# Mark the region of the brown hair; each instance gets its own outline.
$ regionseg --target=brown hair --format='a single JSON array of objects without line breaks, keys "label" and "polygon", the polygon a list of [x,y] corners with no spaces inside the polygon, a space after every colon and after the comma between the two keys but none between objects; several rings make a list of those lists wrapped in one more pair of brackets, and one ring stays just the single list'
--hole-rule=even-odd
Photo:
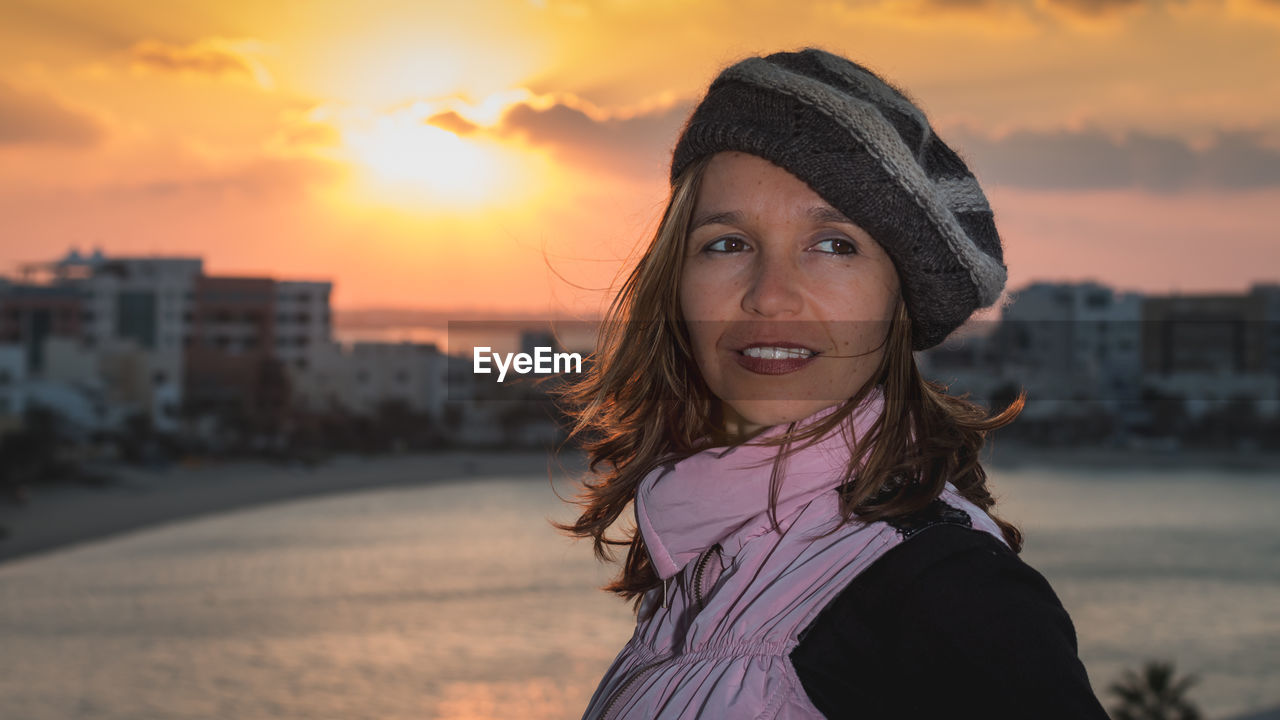
[{"label": "brown hair", "polygon": [[[634,599],[660,584],[640,532],[632,526],[617,536],[608,534],[633,500],[640,481],[659,464],[686,457],[715,444],[717,400],[700,376],[680,310],[679,292],[688,228],[708,157],[691,164],[676,181],[654,238],[622,286],[604,318],[590,370],[556,393],[575,420],[568,442],[579,441],[588,454],[590,472],[576,501],[583,511],[576,521],[556,526],[575,537],[591,537],[597,558],[613,561],[612,547],[628,547],[620,575],[603,589]],[[921,376],[911,350],[911,321],[901,297],[886,337],[884,354],[873,378],[834,413],[798,433],[794,423],[772,443],[782,447],[773,471],[770,511],[773,517],[785,456],[818,440],[852,413],[876,384],[884,390],[884,410],[863,438],[849,438],[853,452],[840,492],[843,522],[887,520],[917,511],[939,496],[947,482],[985,512],[994,506],[978,456],[987,432],[1011,423],[1023,408],[1025,393],[999,414],[990,417],[982,407]],[[1022,534],[1013,525],[993,516],[1010,546],[1020,551]]]}]

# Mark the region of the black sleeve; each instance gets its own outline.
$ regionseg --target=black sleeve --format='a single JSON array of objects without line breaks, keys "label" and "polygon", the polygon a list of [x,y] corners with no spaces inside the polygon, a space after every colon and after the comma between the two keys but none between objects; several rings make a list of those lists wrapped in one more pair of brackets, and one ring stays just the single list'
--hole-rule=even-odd
[{"label": "black sleeve", "polygon": [[902,718],[964,716],[980,713],[985,718],[1108,719],[1093,691],[1078,655],[1073,623],[1045,578],[985,532],[943,524],[924,531],[890,551],[855,579],[803,634],[791,660],[810,699],[828,717]]}]

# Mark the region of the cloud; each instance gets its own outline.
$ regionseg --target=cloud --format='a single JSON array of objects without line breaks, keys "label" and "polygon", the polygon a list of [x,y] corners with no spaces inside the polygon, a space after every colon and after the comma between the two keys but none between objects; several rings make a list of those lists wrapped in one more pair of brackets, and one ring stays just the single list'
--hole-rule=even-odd
[{"label": "cloud", "polygon": [[[1206,146],[1196,146],[1176,136],[1134,131],[1117,137],[1099,130],[1019,131],[997,138],[963,131],[944,134],[969,159],[984,182],[1038,190],[1138,189],[1166,193],[1203,189],[1232,190],[1280,187],[1280,148],[1259,131],[1219,131]],[[507,111],[494,131],[500,134],[517,135],[534,145],[547,147],[569,161],[595,168],[616,168],[620,173],[665,171],[674,142],[692,107],[686,102],[629,116],[611,118],[592,107],[576,107],[573,99],[539,106],[532,102],[516,103]],[[437,115],[432,124],[442,124]]]},{"label": "cloud", "polygon": [[948,11],[987,11],[993,9],[998,5],[997,0],[917,0],[917,11],[931,11],[935,10]]},{"label": "cloud", "polygon": [[989,8],[994,4],[992,0],[928,0],[928,2],[939,7],[960,8]]},{"label": "cloud", "polygon": [[[991,11],[1020,6],[1038,8],[1044,10],[1065,10],[1082,16],[1099,17],[1106,16],[1139,8],[1147,4],[1148,0],[912,0],[918,10],[950,10]],[[1273,2],[1276,0],[1257,0],[1264,2]]]},{"label": "cloud", "polygon": [[264,87],[270,87],[272,83],[270,77],[259,63],[242,50],[242,46],[253,43],[237,42],[214,38],[204,40],[185,46],[168,44],[152,40],[144,40],[133,45],[128,52],[128,57],[135,68],[156,72],[208,76],[218,78],[239,78],[252,80]]},{"label": "cloud", "polygon": [[1095,18],[1106,17],[1140,8],[1144,5],[1144,0],[1043,0],[1045,5],[1069,11],[1082,16]]},{"label": "cloud", "polygon": [[1280,0],[1226,0],[1226,6],[1228,15],[1250,21],[1259,21],[1273,25],[1280,26]]},{"label": "cloud", "polygon": [[[1043,32],[1048,27],[1061,26],[1084,31],[1113,30],[1122,26],[1132,17],[1171,2],[1184,2],[1188,0],[869,0],[845,0],[826,6],[849,17],[882,18],[911,26],[955,29],[949,23],[960,22],[963,28],[970,31],[984,29],[991,34],[1022,34]],[[1229,0],[1233,2],[1271,2],[1275,0]]]},{"label": "cloud", "polygon": [[458,136],[468,135],[476,131],[478,126],[464,118],[456,112],[451,110],[433,115],[424,121],[428,124],[446,130]]},{"label": "cloud", "polygon": [[157,198],[179,195],[192,195],[204,197],[214,197],[234,195],[256,198],[270,197],[274,198],[295,196],[314,185],[330,181],[341,176],[341,170],[333,163],[322,159],[297,157],[290,158],[262,157],[238,168],[202,177],[160,180],[111,188],[108,192],[117,195],[134,195]]},{"label": "cloud", "polygon": [[77,147],[92,146],[103,137],[103,128],[94,118],[66,107],[51,98],[24,92],[0,81],[0,145],[36,144],[59,145]]},{"label": "cloud", "polygon": [[12,33],[27,37],[44,37],[57,38],[64,47],[71,45],[90,48],[96,51],[114,51],[126,45],[134,37],[129,30],[130,20],[123,12],[104,12],[96,16],[87,8],[60,7],[45,0],[5,0],[4,10],[6,29]]},{"label": "cloud", "polygon": [[680,103],[624,117],[609,117],[588,107],[576,107],[563,101],[540,108],[528,103],[518,103],[512,106],[501,119],[499,132],[521,136],[532,144],[546,146],[576,161],[581,161],[597,167],[609,159],[626,163],[623,172],[638,169],[651,171],[669,164],[670,153],[681,127],[692,110],[692,105]]},{"label": "cloud", "polygon": [[281,156],[309,155],[317,150],[330,149],[340,146],[342,140],[340,131],[330,123],[317,116],[322,113],[311,112],[286,112],[282,118],[278,129],[265,145],[269,151]]},{"label": "cloud", "polygon": [[1219,131],[1210,145],[1198,149],[1180,138],[1135,132],[1116,138],[1097,130],[1045,132],[1019,131],[995,140],[961,132],[955,135],[955,144],[969,159],[984,182],[1041,190],[1082,190],[1135,188],[1161,192],[1175,192],[1194,189],[1237,190],[1280,186],[1280,150],[1268,143],[1261,132]]}]

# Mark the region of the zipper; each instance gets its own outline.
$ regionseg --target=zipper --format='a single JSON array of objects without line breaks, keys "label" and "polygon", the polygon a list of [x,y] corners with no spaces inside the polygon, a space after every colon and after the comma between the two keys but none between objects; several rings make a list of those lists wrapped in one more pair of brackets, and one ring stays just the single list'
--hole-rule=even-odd
[{"label": "zipper", "polygon": [[655,670],[662,664],[672,659],[673,655],[669,655],[652,661],[637,670],[611,695],[600,716],[600,720],[607,720],[611,717],[611,713],[624,695],[635,683]]},{"label": "zipper", "polygon": [[[661,665],[675,658],[676,654],[670,654],[647,663],[634,672],[609,698],[600,716],[600,720],[609,720],[613,711],[628,691],[639,681],[655,670]],[[713,553],[718,555],[723,551],[718,543],[702,553],[695,565],[692,577],[693,595],[699,610],[706,604],[702,589],[706,568]],[[669,608],[669,584],[673,578],[663,579],[663,591],[662,608]]]},{"label": "zipper", "polygon": [[708,563],[713,553],[719,555],[721,551],[721,545],[717,543],[707,550],[699,559],[694,569],[692,586],[695,602],[698,608],[701,609],[705,606],[705,599],[703,595],[703,586],[704,574]]}]

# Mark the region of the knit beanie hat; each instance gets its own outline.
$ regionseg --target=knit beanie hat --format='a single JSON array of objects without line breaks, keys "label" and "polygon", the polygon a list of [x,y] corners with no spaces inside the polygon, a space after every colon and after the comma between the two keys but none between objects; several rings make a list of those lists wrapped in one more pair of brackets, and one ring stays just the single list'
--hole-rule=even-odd
[{"label": "knit beanie hat", "polygon": [[985,194],[963,160],[934,133],[922,111],[897,90],[864,67],[819,49],[744,59],[726,69],[714,81],[686,125],[673,152],[671,182],[697,159],[723,151],[740,151],[764,158],[807,183],[816,193],[868,233],[886,250],[897,270],[913,328],[912,349],[922,350],[939,344],[977,309],[995,304],[1007,280],[1001,244]]}]

